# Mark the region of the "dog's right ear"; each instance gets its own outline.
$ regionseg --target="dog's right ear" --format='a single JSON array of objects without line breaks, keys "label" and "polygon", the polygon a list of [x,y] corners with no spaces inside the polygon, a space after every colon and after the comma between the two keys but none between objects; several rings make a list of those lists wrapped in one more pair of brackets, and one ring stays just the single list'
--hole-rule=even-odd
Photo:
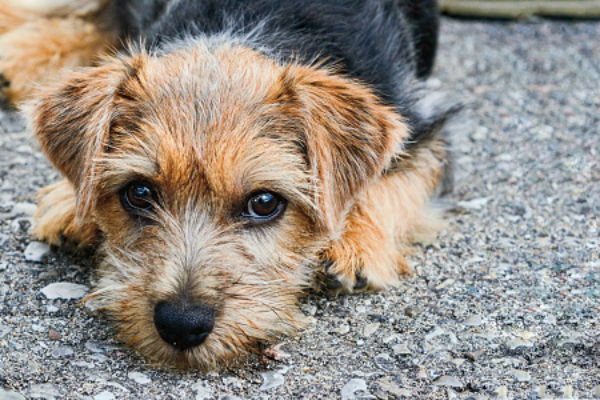
[{"label": "dog's right ear", "polygon": [[53,164],[72,184],[77,195],[77,213],[80,218],[91,209],[94,200],[90,195],[93,191],[95,168],[94,160],[101,156],[108,143],[109,134],[114,113],[115,97],[121,83],[131,71],[131,66],[124,60],[115,60],[96,67],[89,68],[69,74],[63,81],[53,86],[41,89],[34,97],[34,101],[28,107],[31,114],[34,130],[43,150]]}]

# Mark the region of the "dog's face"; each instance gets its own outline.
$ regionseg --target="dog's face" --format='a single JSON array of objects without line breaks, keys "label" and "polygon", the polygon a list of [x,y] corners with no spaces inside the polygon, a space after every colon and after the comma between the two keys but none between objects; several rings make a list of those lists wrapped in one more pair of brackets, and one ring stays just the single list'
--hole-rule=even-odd
[{"label": "dog's face", "polygon": [[297,330],[301,320],[296,303],[298,294],[310,284],[321,250],[343,229],[344,219],[357,193],[383,170],[392,155],[398,152],[407,130],[394,112],[379,103],[371,91],[357,83],[316,68],[297,65],[283,65],[245,47],[229,45],[211,48],[199,44],[158,57],[142,53],[73,74],[58,86],[45,90],[38,98],[34,116],[35,128],[45,153],[76,189],[79,218],[95,221],[102,233],[100,280],[95,296],[114,319],[123,340],[150,358],[166,364],[209,368],[249,351],[258,342]]}]

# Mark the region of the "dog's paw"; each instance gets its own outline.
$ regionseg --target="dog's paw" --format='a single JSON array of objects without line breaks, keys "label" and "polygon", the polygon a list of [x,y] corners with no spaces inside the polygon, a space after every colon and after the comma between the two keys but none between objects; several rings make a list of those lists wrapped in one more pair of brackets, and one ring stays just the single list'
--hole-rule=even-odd
[{"label": "dog's paw", "polygon": [[408,274],[412,271],[404,257],[397,249],[390,254],[358,254],[347,249],[342,249],[334,247],[325,253],[322,266],[325,273],[322,286],[328,291],[336,293],[340,292],[351,293],[361,291],[370,291],[383,290],[398,285],[403,274]]},{"label": "dog's paw", "polygon": [[38,195],[38,208],[34,216],[34,223],[33,236],[37,239],[44,241],[51,245],[58,246],[63,246],[75,248],[83,248],[91,246],[96,242],[99,234],[96,225],[92,223],[79,222],[76,217],[76,205],[75,194],[72,186],[66,179],[57,183],[48,186],[42,189]]}]

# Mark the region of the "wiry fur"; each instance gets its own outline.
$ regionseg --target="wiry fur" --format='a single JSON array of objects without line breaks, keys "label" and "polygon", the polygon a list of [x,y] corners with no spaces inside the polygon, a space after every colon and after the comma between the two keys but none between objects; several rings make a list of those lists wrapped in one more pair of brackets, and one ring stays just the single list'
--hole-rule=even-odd
[{"label": "wiry fur", "polygon": [[[108,35],[101,48],[117,33],[139,36],[147,43],[97,61],[94,66],[69,73],[56,84],[45,84],[32,96],[33,126],[44,151],[66,180],[42,190],[34,235],[55,245],[64,239],[99,247],[101,280],[91,298],[114,319],[122,340],[159,363],[207,369],[237,359],[260,343],[296,331],[303,323],[296,301],[305,288],[312,287],[325,266],[337,288],[350,291],[364,287],[379,290],[393,285],[410,269],[405,257],[410,251],[409,242],[436,225],[427,203],[445,176],[448,144],[439,132],[454,108],[423,101],[417,77],[429,73],[435,50],[435,34],[422,27],[426,45],[413,38],[427,20],[436,27],[434,3],[406,1],[297,2],[251,1],[172,1],[112,3],[88,16],[59,15],[60,20],[93,24]],[[156,303],[181,299],[212,305],[217,315],[214,328],[204,344],[181,352],[160,338],[153,320]],[[277,193],[287,200],[286,212],[274,222],[254,226],[239,215],[250,195],[265,190]],[[122,207],[121,194],[131,181],[150,182],[158,191],[153,211],[145,220],[133,217]],[[112,31],[96,21],[108,13],[116,19]],[[21,14],[23,9],[0,8],[1,16]],[[0,67],[24,60],[14,52]],[[19,82],[18,72],[5,70],[10,82]],[[62,61],[50,67],[57,71],[69,63]],[[92,63],[87,56],[74,64]],[[73,46],[65,43],[63,50],[68,54]],[[0,39],[20,29],[17,25]]]}]

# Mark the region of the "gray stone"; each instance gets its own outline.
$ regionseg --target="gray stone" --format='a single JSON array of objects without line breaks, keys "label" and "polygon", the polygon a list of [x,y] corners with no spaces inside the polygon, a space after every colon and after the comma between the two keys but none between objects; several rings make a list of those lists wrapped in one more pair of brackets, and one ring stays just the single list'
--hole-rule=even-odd
[{"label": "gray stone", "polygon": [[2,247],[6,244],[7,244],[10,238],[8,235],[0,233],[0,247]]},{"label": "gray stone", "polygon": [[65,358],[70,356],[73,355],[74,351],[71,347],[62,345],[56,347],[52,350],[51,354],[53,358]]},{"label": "gray stone", "polygon": [[380,325],[380,323],[376,322],[375,323],[371,323],[365,326],[363,330],[363,336],[366,338],[370,337],[372,335],[379,329]]},{"label": "gray stone", "polygon": [[567,385],[562,388],[562,396],[561,398],[565,400],[570,400],[575,398],[574,394],[574,390],[572,385]]},{"label": "gray stone", "polygon": [[402,343],[395,345],[392,347],[392,351],[397,355],[408,355],[412,354],[412,351],[411,351],[406,343]]},{"label": "gray stone", "polygon": [[456,204],[460,207],[467,210],[480,210],[484,208],[487,204],[489,200],[490,199],[486,197],[484,198],[477,198],[469,200],[464,201],[460,201]]},{"label": "gray stone", "polygon": [[204,381],[200,381],[192,385],[192,389],[195,395],[195,400],[209,400],[213,398],[213,394],[214,390]]},{"label": "gray stone", "polygon": [[383,377],[376,381],[378,385],[383,391],[391,394],[398,397],[405,396],[406,394],[406,390],[400,387],[389,377]]},{"label": "gray stone", "polygon": [[26,400],[25,396],[13,391],[7,391],[1,388],[0,389],[0,400]]},{"label": "gray stone", "polygon": [[60,396],[60,393],[57,387],[49,383],[43,384],[34,384],[30,386],[29,393],[30,398],[38,399],[53,400]]},{"label": "gray stone", "polygon": [[352,379],[346,384],[342,387],[341,392],[341,396],[342,400],[368,399],[376,399],[367,390],[366,380],[361,379]]},{"label": "gray stone", "polygon": [[27,261],[40,263],[44,261],[51,253],[50,247],[45,243],[37,241],[33,241],[29,243],[24,252],[25,258]]},{"label": "gray stone", "polygon": [[56,282],[45,287],[40,291],[49,299],[79,299],[83,297],[88,293],[89,289],[88,287],[84,285],[71,283],[67,282]]},{"label": "gray stone", "polygon": [[150,378],[146,375],[140,372],[137,372],[133,371],[128,373],[128,378],[132,380],[141,385],[145,385],[150,383],[152,382]]},{"label": "gray stone", "polygon": [[263,381],[259,389],[261,391],[267,391],[278,387],[284,384],[285,380],[282,374],[278,371],[271,371],[262,373],[261,374]]},{"label": "gray stone", "polygon": [[531,375],[526,371],[519,370],[515,369],[514,368],[511,372],[512,376],[519,382],[527,382],[531,381]]},{"label": "gray stone", "polygon": [[496,390],[496,399],[499,400],[508,400],[508,389],[506,386],[502,385],[503,386],[499,386]]},{"label": "gray stone", "polygon": [[0,324],[0,339],[7,335],[11,331],[10,327],[1,323]]},{"label": "gray stone", "polygon": [[19,216],[32,217],[35,213],[37,209],[37,208],[36,204],[25,202],[21,202],[15,204],[12,210],[11,215],[15,216]]},{"label": "gray stone", "polygon": [[350,326],[346,324],[343,324],[339,326],[335,331],[338,335],[343,335],[347,334],[350,330]]},{"label": "gray stone", "polygon": [[114,394],[108,391],[103,391],[95,395],[93,399],[96,400],[115,400],[115,398]]},{"label": "gray stone", "polygon": [[97,344],[90,342],[86,342],[84,345],[85,348],[89,351],[93,353],[103,353],[104,351],[104,349]]},{"label": "gray stone", "polygon": [[473,315],[464,320],[463,323],[463,324],[469,326],[479,326],[483,324],[484,322],[480,315]]},{"label": "gray stone", "polygon": [[443,375],[436,379],[433,383],[434,385],[439,386],[449,387],[456,388],[461,388],[464,386],[462,382],[457,378],[453,376],[445,375]]}]

